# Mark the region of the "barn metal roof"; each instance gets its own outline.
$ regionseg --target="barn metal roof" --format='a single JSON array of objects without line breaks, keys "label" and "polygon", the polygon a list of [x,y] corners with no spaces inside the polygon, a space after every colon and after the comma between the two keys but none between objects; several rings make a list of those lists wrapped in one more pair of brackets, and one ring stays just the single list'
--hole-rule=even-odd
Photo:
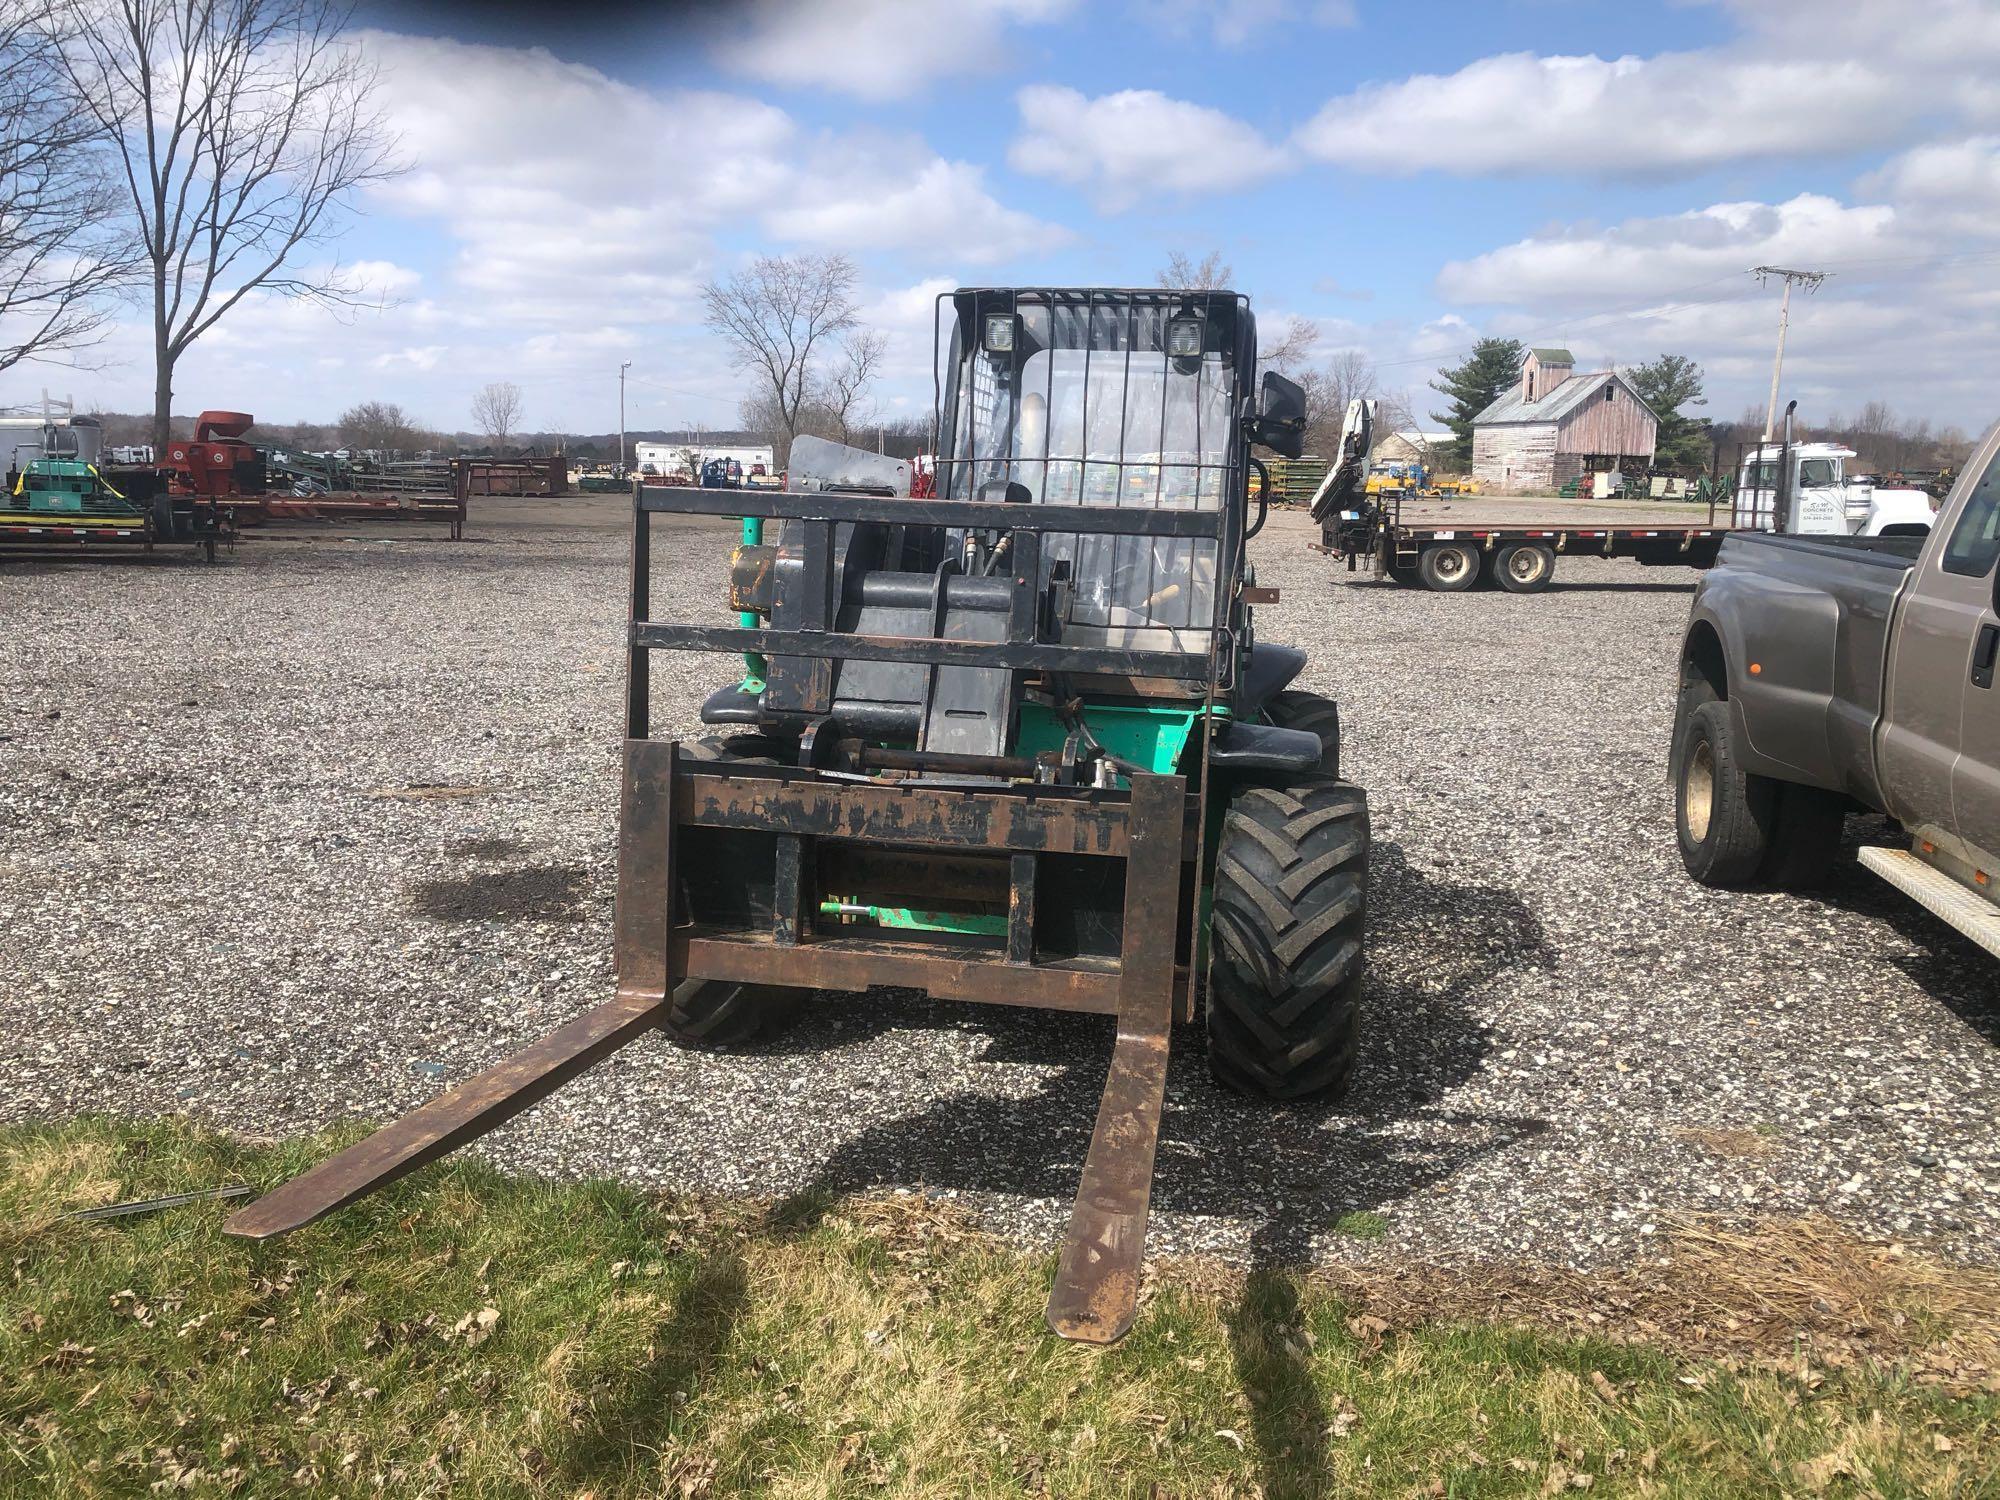
[{"label": "barn metal roof", "polygon": [[1473,419],[1473,426],[1538,423],[1560,421],[1602,390],[1607,382],[1615,380],[1629,399],[1657,418],[1626,382],[1613,371],[1571,376],[1557,386],[1554,391],[1531,403],[1524,400],[1521,385],[1518,381],[1503,395]]},{"label": "barn metal roof", "polygon": [[1559,347],[1533,347],[1528,352],[1535,356],[1543,365],[1560,364],[1575,365],[1574,357],[1570,351]]}]

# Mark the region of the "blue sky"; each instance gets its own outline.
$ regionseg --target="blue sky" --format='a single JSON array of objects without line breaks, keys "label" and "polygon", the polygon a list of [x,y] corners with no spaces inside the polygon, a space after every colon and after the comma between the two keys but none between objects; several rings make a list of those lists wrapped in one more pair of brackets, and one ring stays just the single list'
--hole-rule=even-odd
[{"label": "blue sky", "polygon": [[[878,399],[888,412],[928,400],[929,298],[957,281],[1149,282],[1170,249],[1221,252],[1267,325],[1299,315],[1317,326],[1319,357],[1358,348],[1422,416],[1433,369],[1485,332],[1570,343],[1586,367],[1684,351],[1710,370],[1711,414],[1729,418],[1765,393],[1777,297],[1746,274],[1759,262],[1806,264],[1836,273],[1795,315],[1786,386],[1809,416],[1851,411],[1868,399],[1974,429],[1995,414],[1984,372],[2000,309],[2000,4],[1718,0],[1662,5],[1540,0],[1395,5],[1368,0],[847,0],[758,0],[695,9],[365,4],[358,19],[413,171],[359,201],[339,259],[378,289],[378,309],[335,319],[319,309],[253,298],[182,365],[176,408],[241,407],[271,421],[329,417],[358,399],[395,399],[431,426],[466,427],[472,391],[497,378],[523,386],[529,426],[600,431],[616,423],[616,365],[632,359],[631,425],[732,424],[744,383],[698,320],[698,287],[753,254],[839,249],[860,262],[865,316],[894,340]],[[109,341],[94,372],[37,371],[88,406],[141,410],[151,380],[136,328]]]}]

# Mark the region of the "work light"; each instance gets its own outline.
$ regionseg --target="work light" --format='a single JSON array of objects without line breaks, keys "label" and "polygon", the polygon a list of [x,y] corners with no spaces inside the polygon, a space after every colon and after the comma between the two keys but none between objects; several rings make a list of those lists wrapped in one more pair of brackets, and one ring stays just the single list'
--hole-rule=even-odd
[{"label": "work light", "polygon": [[1015,315],[1011,313],[989,313],[984,319],[983,347],[988,353],[999,354],[1011,353],[1015,346]]},{"label": "work light", "polygon": [[1167,327],[1167,354],[1174,357],[1190,357],[1199,355],[1202,351],[1202,331],[1200,319],[1188,316],[1171,319]]}]

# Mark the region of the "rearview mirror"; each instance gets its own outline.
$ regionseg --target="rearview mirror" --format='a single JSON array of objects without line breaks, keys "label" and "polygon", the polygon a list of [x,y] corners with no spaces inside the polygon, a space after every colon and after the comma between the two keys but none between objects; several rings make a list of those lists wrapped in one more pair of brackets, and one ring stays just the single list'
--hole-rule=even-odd
[{"label": "rearview mirror", "polygon": [[1298,459],[1303,451],[1306,421],[1306,395],[1300,384],[1274,371],[1266,371],[1262,377],[1258,415],[1252,433],[1253,440],[1269,448],[1280,456],[1289,459]]}]

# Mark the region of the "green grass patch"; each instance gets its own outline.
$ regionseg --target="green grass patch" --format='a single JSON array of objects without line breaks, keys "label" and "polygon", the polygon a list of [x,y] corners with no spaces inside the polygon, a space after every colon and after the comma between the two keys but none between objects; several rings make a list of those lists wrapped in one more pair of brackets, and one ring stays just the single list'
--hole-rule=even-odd
[{"label": "green grass patch", "polygon": [[1386,1235],[1389,1225],[1387,1217],[1382,1214],[1370,1211],[1357,1210],[1344,1213],[1335,1221],[1333,1228],[1336,1233],[1363,1240],[1380,1240]]},{"label": "green grass patch", "polygon": [[1159,1278],[1129,1339],[1108,1351],[1066,1345],[1041,1330],[1052,1258],[1008,1251],[923,1200],[805,1198],[772,1208],[661,1200],[611,1185],[547,1186],[460,1162],[432,1169],[291,1238],[256,1247],[222,1239],[218,1205],[96,1224],[61,1220],[64,1210],[243,1181],[268,1185],[326,1153],[325,1139],[254,1150],[184,1125],[90,1122],[0,1132],[0,1495],[112,1497],[156,1493],[624,1497],[759,1495],[1362,1496],[2000,1496],[2000,1397],[1930,1379],[1925,1356],[1820,1369],[1805,1361],[1708,1360],[1652,1346],[1454,1315],[1390,1325],[1337,1287],[1286,1271]]}]

